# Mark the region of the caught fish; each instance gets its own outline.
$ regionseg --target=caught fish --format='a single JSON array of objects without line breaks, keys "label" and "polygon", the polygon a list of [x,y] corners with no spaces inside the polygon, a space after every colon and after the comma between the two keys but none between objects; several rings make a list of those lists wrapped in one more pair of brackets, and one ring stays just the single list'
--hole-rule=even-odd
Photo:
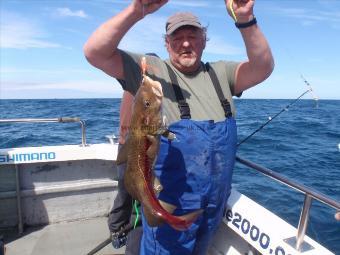
[{"label": "caught fish", "polygon": [[[124,177],[124,182],[126,189],[132,197],[138,200],[143,205],[143,211],[147,221],[150,226],[158,226],[165,222],[178,230],[185,230],[196,220],[201,211],[201,209],[192,213],[181,216],[174,216],[162,207],[161,203],[157,198],[155,192],[159,192],[162,188],[161,184],[153,173],[149,150],[151,144],[150,137],[156,137],[158,144],[159,142],[158,136],[163,133],[170,139],[174,138],[173,134],[164,128],[161,109],[163,94],[161,84],[153,80],[143,73],[143,80],[135,96],[133,110],[128,138],[125,147],[125,157],[119,154],[117,159],[118,163],[127,160],[127,166]],[[154,156],[158,152],[153,152]]]}]

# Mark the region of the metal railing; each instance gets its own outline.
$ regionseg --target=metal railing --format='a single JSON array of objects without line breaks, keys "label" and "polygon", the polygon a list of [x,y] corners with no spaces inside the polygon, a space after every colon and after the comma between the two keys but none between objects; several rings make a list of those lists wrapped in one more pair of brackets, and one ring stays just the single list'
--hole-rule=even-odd
[{"label": "metal railing", "polygon": [[[86,131],[85,122],[80,119],[81,118],[75,117],[61,117],[59,118],[46,118],[42,119],[30,118],[8,119],[0,119],[0,124],[3,123],[48,123],[52,122],[61,123],[70,123],[79,122],[81,125],[81,134],[82,132],[81,146],[86,146]],[[20,170],[18,165],[15,165],[16,173],[16,195],[17,203],[18,225],[18,232],[20,236],[23,232],[23,223],[21,205],[20,179],[19,178],[20,174]]]},{"label": "metal railing", "polygon": [[33,118],[29,118],[9,119],[0,119],[0,124],[3,123],[48,123],[52,122],[61,123],[71,123],[78,122],[81,124],[82,140],[81,144],[82,146],[86,146],[86,129],[85,122],[79,118],[77,117],[61,117],[59,118],[47,118],[41,119]]},{"label": "metal railing", "polygon": [[304,237],[307,229],[309,217],[310,208],[312,203],[312,199],[317,200],[339,211],[340,211],[340,203],[330,198],[325,195],[306,186],[293,181],[278,173],[270,169],[266,168],[248,160],[242,158],[236,155],[236,161],[257,171],[295,190],[304,194],[305,196],[304,203],[301,212],[298,227],[297,233],[296,237],[285,240],[288,244],[293,246],[296,250],[301,251],[305,251],[305,247],[310,248],[312,247],[307,244],[303,247],[304,243]]}]

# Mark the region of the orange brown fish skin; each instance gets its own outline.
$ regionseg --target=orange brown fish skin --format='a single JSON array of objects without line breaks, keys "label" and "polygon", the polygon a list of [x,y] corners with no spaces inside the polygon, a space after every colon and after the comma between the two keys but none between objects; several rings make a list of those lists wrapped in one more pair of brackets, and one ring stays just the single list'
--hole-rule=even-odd
[{"label": "orange brown fish skin", "polygon": [[179,216],[175,216],[171,214],[162,207],[155,194],[153,184],[155,179],[151,165],[151,161],[147,152],[150,146],[150,142],[147,136],[156,136],[162,128],[162,120],[161,107],[163,95],[160,83],[151,79],[143,74],[143,79],[140,87],[135,95],[135,99],[129,134],[127,141],[127,166],[124,177],[124,182],[126,189],[132,197],[140,201],[143,207],[143,211],[149,226],[158,226],[163,223],[166,222],[174,228],[178,230],[186,230],[196,219],[201,212],[200,210],[189,215]]},{"label": "orange brown fish skin", "polygon": [[157,82],[144,75],[143,78],[142,83],[136,94],[133,108],[133,112],[131,120],[129,135],[127,142],[127,168],[125,172],[124,181],[125,186],[130,195],[142,203],[144,212],[151,224],[152,225],[159,225],[162,221],[159,219],[153,219],[152,214],[153,210],[150,202],[148,199],[147,190],[149,185],[146,180],[147,176],[152,181],[154,177],[150,165],[149,159],[147,153],[148,142],[147,135],[157,135],[157,131],[161,128],[162,123],[161,108],[162,99],[163,95],[161,85]]},{"label": "orange brown fish skin", "polygon": [[135,97],[128,139],[127,140],[127,167],[124,178],[125,182],[125,187],[132,196],[142,202],[140,191],[144,189],[144,183],[140,180],[144,179],[144,174],[143,170],[145,166],[145,161],[149,160],[146,154],[147,152],[146,147],[148,142],[147,135],[156,135],[156,132],[161,125],[161,103],[163,95],[161,89],[158,91],[158,95],[154,94],[153,87],[158,88],[158,85],[151,84],[151,79],[145,76],[144,75],[142,83]]}]

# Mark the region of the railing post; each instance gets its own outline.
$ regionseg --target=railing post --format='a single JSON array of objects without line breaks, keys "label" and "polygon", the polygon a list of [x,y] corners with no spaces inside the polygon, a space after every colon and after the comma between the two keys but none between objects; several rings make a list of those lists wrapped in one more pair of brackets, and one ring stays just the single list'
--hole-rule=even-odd
[{"label": "railing post", "polygon": [[301,210],[301,213],[298,227],[298,231],[296,239],[296,245],[295,249],[299,251],[303,242],[306,231],[308,224],[310,208],[312,203],[312,197],[307,194],[305,196],[302,212]]},{"label": "railing post", "polygon": [[15,163],[16,181],[16,192],[17,208],[18,226],[18,232],[20,236],[23,232],[23,223],[22,216],[21,199],[21,192],[20,175],[20,170],[18,165],[16,164]]},{"label": "railing post", "polygon": [[80,124],[81,124],[82,138],[82,145],[83,147],[87,146],[86,141],[86,133],[85,122],[81,120],[79,120]]}]

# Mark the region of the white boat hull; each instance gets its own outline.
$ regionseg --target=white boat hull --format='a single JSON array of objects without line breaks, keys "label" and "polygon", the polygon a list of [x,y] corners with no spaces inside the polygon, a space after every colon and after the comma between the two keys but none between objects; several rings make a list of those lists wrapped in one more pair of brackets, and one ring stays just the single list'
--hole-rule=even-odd
[{"label": "white boat hull", "polygon": [[[16,227],[20,223],[24,226],[29,227],[45,225],[46,234],[40,230],[8,243],[7,255],[28,254],[52,254],[61,247],[69,247],[69,252],[65,251],[61,254],[84,254],[84,250],[89,250],[94,242],[107,237],[108,233],[107,227],[104,219],[109,211],[116,193],[116,172],[115,161],[117,153],[117,144],[93,144],[85,147],[74,145],[0,149],[0,198],[1,202],[0,215],[0,228]],[[285,255],[292,254],[321,255],[333,254],[309,237],[305,237],[305,247],[312,248],[303,252],[295,250],[293,246],[287,243],[287,239],[293,240],[297,232],[297,229],[255,202],[233,189],[225,213],[223,220],[210,248],[209,254],[256,254],[256,250],[263,254]],[[68,231],[68,225],[84,236],[80,241],[76,231],[66,239],[61,238]],[[99,232],[103,234],[94,237],[93,242],[85,241],[88,237],[83,233],[87,229],[89,235]],[[85,227],[97,219],[101,222],[97,227]],[[48,242],[59,236],[60,243]],[[20,194],[16,192],[17,184],[16,180],[19,180]],[[21,253],[26,244],[28,253]],[[52,253],[46,253],[49,248]],[[15,248],[20,244],[21,249]],[[18,212],[18,203],[21,208]],[[82,246],[75,250],[77,246]]]}]

